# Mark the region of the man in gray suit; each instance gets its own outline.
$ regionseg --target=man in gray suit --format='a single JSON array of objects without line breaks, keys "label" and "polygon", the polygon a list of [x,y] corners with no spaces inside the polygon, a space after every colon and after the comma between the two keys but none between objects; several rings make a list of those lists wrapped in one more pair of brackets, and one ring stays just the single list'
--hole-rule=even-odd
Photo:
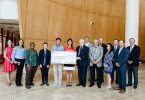
[{"label": "man in gray suit", "polygon": [[[90,39],[87,35],[85,38],[85,47],[86,45],[89,49],[93,46],[92,45],[89,40]],[[90,58],[89,57],[88,67],[87,65],[88,69],[88,80],[90,80],[90,65],[89,67],[90,62]]]},{"label": "man in gray suit", "polygon": [[98,78],[97,83],[98,88],[101,88],[101,85],[102,81],[101,80],[103,76],[102,62],[103,52],[103,48],[100,46],[98,46],[99,41],[96,39],[94,40],[94,44],[90,49],[89,55],[90,59],[90,63],[91,75],[90,73],[91,77],[90,82],[89,88],[90,87],[94,86],[95,78],[95,68],[97,73],[97,80]]}]

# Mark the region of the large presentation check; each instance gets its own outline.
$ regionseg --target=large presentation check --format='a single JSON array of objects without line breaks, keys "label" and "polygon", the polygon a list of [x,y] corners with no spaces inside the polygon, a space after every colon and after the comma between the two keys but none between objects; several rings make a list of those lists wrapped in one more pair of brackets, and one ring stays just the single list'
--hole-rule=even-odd
[{"label": "large presentation check", "polygon": [[69,51],[71,52],[67,51],[54,51],[52,52],[51,53],[51,64],[76,64],[76,52],[73,52]]}]

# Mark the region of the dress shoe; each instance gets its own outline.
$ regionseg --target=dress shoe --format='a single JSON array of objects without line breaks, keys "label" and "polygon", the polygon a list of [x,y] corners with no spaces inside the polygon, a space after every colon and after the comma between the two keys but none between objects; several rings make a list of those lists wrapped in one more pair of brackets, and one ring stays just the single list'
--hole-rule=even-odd
[{"label": "dress shoe", "polygon": [[86,85],[83,85],[83,87],[86,87]]},{"label": "dress shoe", "polygon": [[132,84],[127,84],[127,87],[132,86]]},{"label": "dress shoe", "polygon": [[98,88],[101,88],[101,85],[99,84],[97,84]]},{"label": "dress shoe", "polygon": [[91,84],[87,87],[93,87],[95,85]]},{"label": "dress shoe", "polygon": [[48,82],[47,84],[46,82],[46,86],[49,86]]},{"label": "dress shoe", "polygon": [[23,86],[23,84],[18,85],[21,86]]},{"label": "dress shoe", "polygon": [[137,86],[133,86],[134,89],[137,89]]},{"label": "dress shoe", "polygon": [[118,92],[121,94],[125,93],[127,91],[124,89],[122,89]]},{"label": "dress shoe", "polygon": [[28,89],[32,88],[28,85],[26,85],[26,88]]},{"label": "dress shoe", "polygon": [[41,86],[45,85],[43,84],[45,83],[41,83]]},{"label": "dress shoe", "polygon": [[77,86],[81,86],[80,82],[79,84],[75,85]]},{"label": "dress shoe", "polygon": [[34,83],[29,84],[32,86],[34,86]]}]

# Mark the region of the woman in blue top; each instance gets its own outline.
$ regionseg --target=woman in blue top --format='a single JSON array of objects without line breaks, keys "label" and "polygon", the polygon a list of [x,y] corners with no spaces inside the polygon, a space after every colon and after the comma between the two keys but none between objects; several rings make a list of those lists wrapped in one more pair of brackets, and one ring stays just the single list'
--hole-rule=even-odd
[{"label": "woman in blue top", "polygon": [[16,86],[21,87],[19,86],[23,86],[21,82],[22,80],[22,76],[24,64],[26,55],[26,49],[24,47],[24,41],[21,39],[20,38],[18,46],[15,46],[14,50],[13,48],[12,56],[12,60],[15,65],[16,69],[16,78],[15,83],[16,81]]},{"label": "woman in blue top", "polygon": [[113,67],[112,60],[114,55],[113,51],[113,47],[111,43],[108,43],[107,46],[107,53],[105,55],[104,60],[104,64],[103,62],[104,66],[104,74],[106,78],[106,83],[105,81],[106,85],[106,89],[111,89],[111,75],[110,75],[112,72]]}]

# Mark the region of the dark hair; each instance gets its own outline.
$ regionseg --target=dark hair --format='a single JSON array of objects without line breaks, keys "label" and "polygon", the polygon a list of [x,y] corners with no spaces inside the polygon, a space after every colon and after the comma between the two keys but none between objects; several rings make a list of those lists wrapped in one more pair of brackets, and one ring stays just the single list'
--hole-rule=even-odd
[{"label": "dark hair", "polygon": [[114,39],[114,41],[117,40],[118,42],[118,39]]},{"label": "dark hair", "polygon": [[118,40],[120,41],[118,42],[123,41],[124,44],[125,42],[125,40]]},{"label": "dark hair", "polygon": [[133,39],[135,42],[135,39],[134,38],[130,38],[129,40]]},{"label": "dark hair", "polygon": [[61,38],[56,38],[56,42],[58,40],[60,40],[61,43]]},{"label": "dark hair", "polygon": [[111,49],[110,49],[109,53],[111,53],[113,50],[113,45],[111,43],[107,43],[107,45],[109,45]]},{"label": "dark hair", "polygon": [[31,41],[30,46],[33,44],[35,47],[35,43],[33,41],[32,43]]},{"label": "dark hair", "polygon": [[45,44],[49,45],[48,44],[47,42],[44,42],[43,45]]},{"label": "dark hair", "polygon": [[23,43],[22,48],[24,48],[24,43],[23,39],[20,39],[18,42],[17,46],[19,46],[19,42],[22,41]]},{"label": "dark hair", "polygon": [[67,46],[68,44],[68,42],[71,41],[72,42],[71,47],[71,48],[75,48],[73,46],[73,40],[72,39],[68,39],[67,42]]}]

